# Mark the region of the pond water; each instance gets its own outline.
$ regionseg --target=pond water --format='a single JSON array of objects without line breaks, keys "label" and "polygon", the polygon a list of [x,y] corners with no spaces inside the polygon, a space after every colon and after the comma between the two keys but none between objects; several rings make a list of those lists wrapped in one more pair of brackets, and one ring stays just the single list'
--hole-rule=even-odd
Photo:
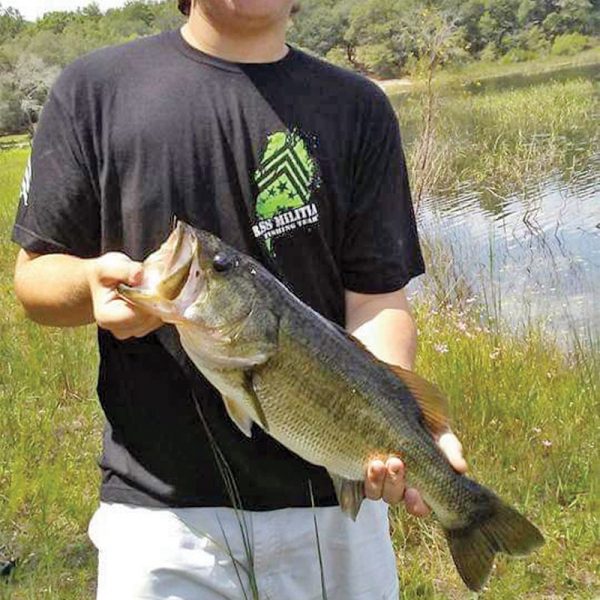
[{"label": "pond water", "polygon": [[[598,152],[600,133],[600,109],[582,141],[580,129],[574,128],[573,140],[566,140],[578,151],[589,151],[585,159],[567,169],[554,167],[539,172],[536,178],[514,193],[496,193],[492,182],[464,183],[444,192],[433,192],[423,199],[417,211],[421,235],[441,252],[432,251],[433,260],[446,261],[445,268],[462,280],[462,287],[485,304],[493,317],[503,319],[515,327],[533,322],[550,331],[567,347],[578,341],[587,342],[600,339],[600,156]],[[570,78],[588,78],[594,82],[591,93],[597,94],[600,83],[600,68],[596,66],[529,77],[504,78],[469,87],[472,94],[496,94],[512,87],[535,86],[552,80],[564,81]],[[416,286],[417,294],[431,292],[433,276],[425,276]],[[452,94],[452,90],[444,90],[445,98]],[[452,280],[447,278],[447,285],[452,286]],[[464,86],[459,94],[466,94]]]}]

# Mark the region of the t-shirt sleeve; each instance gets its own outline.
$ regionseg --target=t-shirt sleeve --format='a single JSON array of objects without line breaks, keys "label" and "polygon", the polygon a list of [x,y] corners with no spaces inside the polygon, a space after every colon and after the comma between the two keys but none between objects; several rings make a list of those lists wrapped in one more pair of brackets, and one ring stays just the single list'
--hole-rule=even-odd
[{"label": "t-shirt sleeve", "polygon": [[377,91],[374,96],[362,124],[363,133],[355,159],[353,190],[348,216],[346,221],[342,254],[342,275],[345,289],[361,293],[388,293],[402,288],[413,278],[423,273],[425,269],[420,247],[404,155],[401,142],[398,120],[387,98]]},{"label": "t-shirt sleeve", "polygon": [[96,256],[99,252],[100,211],[98,197],[92,182],[89,161],[84,150],[81,133],[77,130],[82,124],[75,121],[61,96],[69,98],[71,82],[63,77],[58,81],[44,106],[34,138],[31,156],[23,180],[16,219],[11,238],[24,249],[40,254],[63,253],[84,257]]}]

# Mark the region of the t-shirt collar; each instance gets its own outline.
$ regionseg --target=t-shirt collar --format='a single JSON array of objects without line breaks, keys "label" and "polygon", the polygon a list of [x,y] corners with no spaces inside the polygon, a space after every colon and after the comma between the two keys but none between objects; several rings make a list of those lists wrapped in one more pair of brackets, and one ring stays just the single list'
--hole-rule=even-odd
[{"label": "t-shirt collar", "polygon": [[289,45],[287,54],[277,61],[260,63],[233,62],[206,53],[190,45],[183,36],[179,28],[166,33],[167,39],[183,54],[189,58],[197,62],[213,66],[213,67],[236,73],[242,73],[247,70],[260,71],[266,70],[273,71],[284,69],[297,60],[299,53],[296,49]]}]

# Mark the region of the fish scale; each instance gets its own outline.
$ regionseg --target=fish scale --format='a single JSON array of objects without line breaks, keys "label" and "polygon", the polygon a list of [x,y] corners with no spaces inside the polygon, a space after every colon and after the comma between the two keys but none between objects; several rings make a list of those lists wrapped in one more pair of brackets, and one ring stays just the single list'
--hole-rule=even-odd
[{"label": "fish scale", "polygon": [[543,537],[534,525],[486,488],[453,470],[433,438],[448,428],[446,403],[439,390],[412,372],[382,363],[341,329],[304,304],[258,262],[232,248],[213,235],[179,222],[167,241],[144,261],[144,284],[135,288],[121,285],[117,288],[122,297],[177,326],[184,350],[203,375],[221,392],[228,413],[244,435],[251,436],[253,422],[300,457],[329,470],[342,510],[355,519],[364,498],[364,479],[369,460],[398,454],[404,462],[407,483],[417,488],[443,527],[458,572],[469,589],[479,590],[488,578],[497,551],[521,557],[543,544]]}]

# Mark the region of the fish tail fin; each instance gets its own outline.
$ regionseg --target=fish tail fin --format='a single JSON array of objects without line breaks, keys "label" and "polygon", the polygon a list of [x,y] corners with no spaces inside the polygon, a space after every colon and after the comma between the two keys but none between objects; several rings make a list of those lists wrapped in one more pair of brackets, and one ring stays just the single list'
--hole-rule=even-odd
[{"label": "fish tail fin", "polygon": [[539,547],[544,543],[544,538],[538,529],[522,515],[482,487],[481,489],[491,496],[486,503],[485,517],[481,512],[467,527],[453,529],[444,529],[453,559],[461,577],[469,589],[476,591],[481,589],[489,576],[496,552],[502,552],[514,556],[525,556]]}]

